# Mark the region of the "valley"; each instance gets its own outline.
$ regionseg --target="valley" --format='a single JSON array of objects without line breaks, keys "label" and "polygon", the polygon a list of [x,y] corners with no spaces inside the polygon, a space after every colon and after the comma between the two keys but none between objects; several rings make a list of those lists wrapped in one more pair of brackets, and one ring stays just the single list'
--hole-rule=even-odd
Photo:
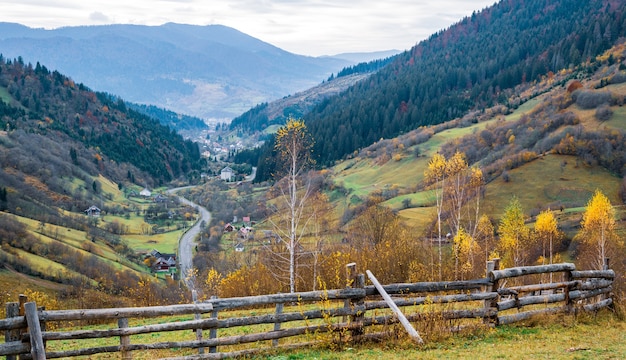
[{"label": "valley", "polygon": [[[256,75],[225,71],[220,79],[211,79],[197,68],[175,57],[169,60],[189,74],[196,72],[199,78],[141,95],[169,97],[155,101],[173,111],[127,102],[123,94],[94,91],[42,62],[31,63],[20,55],[0,56],[0,302],[14,301],[24,291],[48,309],[92,307],[98,308],[191,303],[194,289],[200,301],[346,288],[346,264],[353,263],[376,274],[382,283],[442,282],[484,278],[486,262],[498,258],[503,268],[572,263],[581,269],[601,269],[607,257],[616,275],[610,293],[613,314],[601,313],[603,321],[623,328],[626,256],[626,23],[619,21],[625,9],[605,0],[551,2],[507,0],[465,18],[397,56],[344,69],[349,74],[311,83],[293,75],[300,68],[304,77],[328,75],[327,67],[344,62],[295,58],[270,45],[251,40],[231,66],[261,62],[273,69],[272,55],[289,57],[280,75],[262,75],[263,86],[275,85],[273,102],[248,78]],[[516,338],[525,327],[552,320],[539,318],[515,327],[473,333],[481,345],[470,345],[463,337],[445,336],[421,349],[437,358],[436,343],[461,357],[456,340],[480,352],[483,345]],[[590,351],[596,354],[624,351],[604,342],[599,346],[557,338],[558,347],[537,353]],[[225,28],[196,28],[169,24],[159,30],[212,32],[219,29],[228,39],[247,37]],[[565,325],[592,333],[598,324],[575,316]],[[536,284],[512,278],[506,285],[515,288],[553,282],[537,275]],[[346,355],[380,356],[379,347],[342,351]],[[173,112],[191,109],[212,118],[203,120]],[[335,357],[317,349],[299,356]],[[114,27],[129,37],[141,28]],[[179,57],[195,46],[190,34]],[[404,352],[405,337],[389,345]],[[161,79],[160,75],[139,72],[133,76]],[[31,49],[42,41],[25,41],[23,49]],[[0,46],[17,40],[0,39]],[[201,105],[188,96],[205,99]],[[510,18],[528,20],[512,24]],[[408,348],[404,356],[416,355]]]}]

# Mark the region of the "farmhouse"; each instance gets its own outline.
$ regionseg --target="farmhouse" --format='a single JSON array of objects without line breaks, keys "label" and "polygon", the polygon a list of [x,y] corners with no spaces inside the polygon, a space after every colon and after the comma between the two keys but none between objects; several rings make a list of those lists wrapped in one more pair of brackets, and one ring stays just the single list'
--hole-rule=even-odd
[{"label": "farmhouse", "polygon": [[145,188],[138,194],[141,196],[145,197],[149,197],[151,196],[151,192],[146,188]]},{"label": "farmhouse", "polygon": [[152,271],[157,272],[169,272],[176,271],[176,254],[163,254],[156,250],[153,250],[151,253],[152,256],[156,258],[156,260],[152,266]]},{"label": "farmhouse", "polygon": [[92,205],[92,206],[85,210],[83,211],[88,215],[86,216],[98,217],[100,216],[101,210],[97,207],[94,205]]},{"label": "farmhouse", "polygon": [[233,179],[234,175],[234,171],[233,169],[229,167],[226,167],[222,169],[220,173],[220,179],[226,181],[230,181]]}]

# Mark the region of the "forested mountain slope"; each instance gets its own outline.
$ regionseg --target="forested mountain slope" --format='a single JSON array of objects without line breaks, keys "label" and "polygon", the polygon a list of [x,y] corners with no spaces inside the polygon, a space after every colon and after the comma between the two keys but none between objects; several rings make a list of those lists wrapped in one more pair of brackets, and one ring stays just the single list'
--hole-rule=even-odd
[{"label": "forested mountain slope", "polygon": [[334,74],[321,84],[309,89],[282,98],[271,102],[258,105],[232,120],[230,130],[239,130],[252,133],[256,131],[262,131],[271,125],[283,125],[289,117],[299,118],[309,112],[312,108],[328,98],[338,95],[347,89],[390,63],[395,57],[391,56],[387,58],[363,62],[344,68],[335,75]]},{"label": "forested mountain slope", "polygon": [[[13,60],[0,58],[0,157],[0,183],[5,194],[2,206],[4,210],[36,218],[58,217],[57,207],[70,211],[81,211],[91,205],[90,195],[98,192],[96,180],[101,175],[117,183],[126,182],[150,187],[164,183],[199,168],[200,157],[197,145],[183,138],[156,120],[127,108],[123,101],[106,94],[93,92],[56,71],[51,71],[39,64],[25,64],[21,58]],[[89,188],[88,193],[78,191],[71,179],[81,179]]]},{"label": "forested mountain slope", "polygon": [[591,60],[626,33],[623,1],[593,0],[588,1],[566,0],[557,2],[548,0],[506,0],[462,20],[448,29],[433,35],[410,50],[398,56],[394,62],[364,81],[358,83],[340,95],[317,106],[304,118],[316,142],[314,151],[322,164],[328,164],[358,149],[369,145],[382,138],[391,138],[421,126],[437,124],[462,116],[472,109],[482,109],[498,103],[514,109],[518,104],[509,100],[515,86],[531,83],[550,73]]}]

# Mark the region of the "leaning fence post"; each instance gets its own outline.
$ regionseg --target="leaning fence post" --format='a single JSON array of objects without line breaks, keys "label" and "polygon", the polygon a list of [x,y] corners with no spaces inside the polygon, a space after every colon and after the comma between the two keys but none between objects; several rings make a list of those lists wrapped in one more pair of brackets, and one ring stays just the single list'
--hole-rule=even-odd
[{"label": "leaning fence post", "polygon": [[[210,329],[209,334],[209,338],[212,339],[216,339],[217,337],[217,328],[215,327]],[[216,319],[218,318],[218,312],[217,310],[213,310],[211,314],[211,318]],[[209,353],[215,353],[217,352],[217,348],[216,346],[212,346],[210,347],[209,348]],[[214,300],[218,298],[217,296],[211,296],[211,300]]]},{"label": "leaning fence post", "polygon": [[[130,344],[130,336],[128,335],[121,335],[120,338],[120,349],[122,357],[123,360],[131,360],[132,358],[132,354],[131,352],[127,350],[127,348]],[[120,329],[127,328],[129,327],[129,323],[128,318],[122,318],[118,319],[118,326]]]},{"label": "leaning fence post", "polygon": [[24,303],[25,314],[29,330],[30,337],[31,355],[34,360],[45,360],[46,358],[45,350],[39,319],[36,303],[32,302]]},{"label": "leaning fence post", "polygon": [[[6,318],[19,317],[19,312],[20,306],[18,302],[10,302],[6,304]],[[5,333],[5,343],[7,343],[20,340],[20,329],[15,329],[13,330],[7,330]],[[18,356],[12,355],[7,355],[5,360],[16,360]]]}]

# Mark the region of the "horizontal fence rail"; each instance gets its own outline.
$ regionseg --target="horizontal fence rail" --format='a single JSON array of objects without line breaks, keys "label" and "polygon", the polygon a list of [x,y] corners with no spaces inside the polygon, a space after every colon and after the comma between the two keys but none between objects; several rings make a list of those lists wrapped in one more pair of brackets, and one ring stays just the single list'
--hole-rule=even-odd
[{"label": "horizontal fence rail", "polygon": [[[149,307],[105,309],[55,310],[39,309],[22,295],[19,302],[6,304],[7,319],[0,319],[0,331],[5,332],[5,342],[0,345],[0,355],[9,359],[48,359],[120,352],[122,359],[132,359],[133,352],[159,350],[159,356],[188,354],[168,359],[209,359],[248,355],[274,349],[299,347],[327,341],[357,341],[382,338],[395,330],[400,318],[408,332],[424,329],[428,322],[443,320],[453,330],[481,326],[496,326],[525,320],[537,315],[594,311],[613,305],[611,294],[615,273],[606,266],[604,270],[576,270],[574,264],[568,263],[500,269],[498,259],[488,262],[485,278],[475,280],[410,283],[380,285],[386,294],[383,300],[375,286],[365,286],[365,276],[356,272],[356,264],[347,264],[348,287],[343,289],[208,300],[191,304]],[[109,343],[101,345],[87,345],[68,350],[54,344],[70,341],[77,343],[91,339],[105,339]],[[113,328],[85,328],[76,322],[116,322]],[[543,283],[538,280],[542,274],[561,273],[561,280]],[[181,334],[174,339],[166,334]]]}]

